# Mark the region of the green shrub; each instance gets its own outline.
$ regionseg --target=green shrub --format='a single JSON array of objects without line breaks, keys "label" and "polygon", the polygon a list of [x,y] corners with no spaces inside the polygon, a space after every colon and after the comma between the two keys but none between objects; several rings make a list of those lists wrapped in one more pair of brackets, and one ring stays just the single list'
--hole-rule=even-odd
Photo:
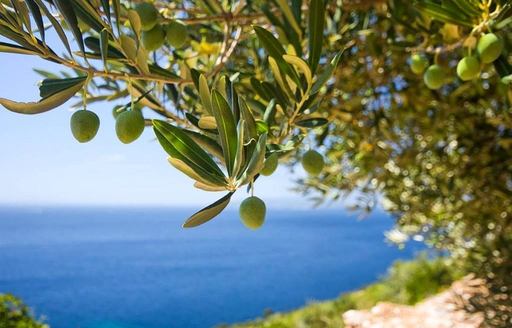
[{"label": "green shrub", "polygon": [[445,289],[455,280],[463,276],[462,272],[450,263],[450,259],[444,258],[429,259],[427,255],[422,254],[413,261],[396,261],[388,271],[387,275],[378,282],[370,285],[358,291],[347,293],[334,300],[309,304],[303,308],[287,313],[277,313],[270,315],[265,318],[242,324],[232,326],[232,328],[278,328],[301,327],[316,328],[343,327],[342,313],[352,309],[369,309],[379,302],[392,302],[402,304],[414,304]]},{"label": "green shrub", "polygon": [[35,319],[30,309],[19,299],[9,294],[0,294],[0,328],[48,328],[48,326]]}]

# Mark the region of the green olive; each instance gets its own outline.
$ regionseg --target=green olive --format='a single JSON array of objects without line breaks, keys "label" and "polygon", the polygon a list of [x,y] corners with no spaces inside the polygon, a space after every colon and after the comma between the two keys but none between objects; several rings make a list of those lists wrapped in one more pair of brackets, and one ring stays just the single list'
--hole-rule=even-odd
[{"label": "green olive", "polygon": [[148,31],[154,28],[158,21],[159,11],[151,4],[146,2],[142,2],[135,7],[135,9],[139,16],[141,21],[141,27],[143,31]]},{"label": "green olive", "polygon": [[173,20],[168,24],[164,26],[165,30],[167,42],[174,48],[178,48],[182,47],[185,43],[187,39],[187,25],[186,25],[180,21]]},{"label": "green olive", "polygon": [[468,81],[477,78],[480,74],[480,63],[477,57],[473,56],[469,56],[462,58],[459,62],[457,66],[457,75],[464,81]]},{"label": "green olive", "polygon": [[445,74],[443,68],[438,65],[431,65],[426,71],[424,75],[424,81],[426,85],[429,89],[435,90],[440,88],[443,85],[445,81]]},{"label": "green olive", "polygon": [[263,224],[265,219],[266,211],[266,206],[264,202],[259,198],[255,196],[252,196],[245,199],[241,204],[239,210],[239,214],[242,221],[245,226],[249,228],[254,230],[260,228]]},{"label": "green olive", "polygon": [[302,165],[305,171],[309,174],[313,176],[316,176],[320,174],[324,167],[324,159],[322,155],[316,151],[312,150],[309,150],[303,155],[302,160]]},{"label": "green olive", "polygon": [[161,25],[157,24],[151,30],[142,32],[141,39],[142,37],[142,42],[145,48],[149,51],[153,51],[158,49],[163,46],[163,45],[165,41],[165,33]]},{"label": "green olive", "polygon": [[96,135],[98,131],[100,123],[99,117],[95,113],[91,111],[83,110],[79,110],[74,113],[71,117],[70,124],[71,130],[74,137],[78,142],[83,143],[88,142],[93,139]]},{"label": "green olive", "polygon": [[273,153],[265,160],[263,169],[259,173],[264,176],[269,176],[273,174],[277,168],[278,166],[278,157],[276,153]]},{"label": "green olive", "polygon": [[481,61],[486,64],[494,62],[501,54],[503,49],[503,42],[498,36],[493,33],[489,33],[482,36],[479,40],[477,46],[477,51]]},{"label": "green olive", "polygon": [[426,58],[422,55],[418,54],[414,54],[411,58],[410,63],[411,70],[416,74],[423,74],[423,73],[428,66],[429,64],[428,59]]},{"label": "green olive", "polygon": [[131,110],[120,113],[117,117],[116,122],[116,133],[118,137],[121,142],[127,144],[132,142],[139,138],[143,131],[145,126],[144,118],[141,112],[137,110]]}]

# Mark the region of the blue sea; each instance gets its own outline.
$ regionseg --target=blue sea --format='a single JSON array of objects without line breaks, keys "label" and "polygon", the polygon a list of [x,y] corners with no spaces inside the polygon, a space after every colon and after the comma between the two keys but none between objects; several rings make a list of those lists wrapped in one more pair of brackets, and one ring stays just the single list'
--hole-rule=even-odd
[{"label": "blue sea", "polygon": [[219,324],[245,321],[261,316],[265,310],[282,311],[292,310],[314,300],[324,300],[337,297],[340,293],[357,289],[378,279],[395,259],[410,258],[421,248],[421,244],[411,244],[402,252],[384,241],[383,232],[392,226],[392,219],[385,215],[377,213],[362,221],[340,210],[313,210],[301,211],[269,210],[264,227],[256,232],[245,229],[239,221],[236,211],[227,211],[212,222],[195,229],[180,229],[183,219],[193,213],[193,209],[153,208],[27,208],[0,207],[0,293],[11,293],[20,297],[53,328],[176,328],[212,327]]}]

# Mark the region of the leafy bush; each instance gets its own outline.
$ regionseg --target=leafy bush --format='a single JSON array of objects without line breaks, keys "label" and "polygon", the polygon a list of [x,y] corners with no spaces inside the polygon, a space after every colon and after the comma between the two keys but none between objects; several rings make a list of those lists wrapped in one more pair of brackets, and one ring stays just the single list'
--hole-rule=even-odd
[{"label": "leafy bush", "polygon": [[0,328],[48,328],[48,326],[44,324],[39,320],[35,319],[31,311],[21,300],[17,298],[12,295],[6,294],[0,294]]},{"label": "leafy bush", "polygon": [[370,285],[358,291],[342,294],[338,299],[310,304],[301,309],[287,313],[276,313],[252,322],[235,325],[231,328],[281,328],[304,327],[314,328],[343,327],[342,314],[350,309],[366,309],[370,308],[379,302],[392,302],[402,304],[414,304],[446,288],[455,280],[462,277],[463,273],[454,267],[449,259],[445,258],[429,259],[423,254],[413,261],[396,261],[386,275],[378,282]]}]

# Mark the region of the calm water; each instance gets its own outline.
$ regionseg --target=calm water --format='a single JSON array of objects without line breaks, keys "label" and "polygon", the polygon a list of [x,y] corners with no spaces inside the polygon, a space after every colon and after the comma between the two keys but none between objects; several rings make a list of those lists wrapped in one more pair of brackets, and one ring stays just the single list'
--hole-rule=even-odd
[{"label": "calm water", "polygon": [[420,245],[413,245],[402,252],[386,244],[382,233],[391,226],[392,220],[383,215],[376,215],[364,221],[346,215],[340,210],[323,210],[295,212],[272,210],[268,213],[266,226],[258,232],[247,231],[238,220],[236,212],[228,212],[209,224],[194,230],[182,230],[179,223],[193,211],[181,209],[118,209],[98,208],[92,209],[70,208],[30,209],[2,208],[0,212],[0,293],[9,292],[21,297],[40,314],[44,314],[52,328],[125,328],[210,327],[223,322],[239,322],[260,316],[266,308],[278,311],[294,309],[312,300],[322,300],[336,297],[342,292],[358,288],[376,280],[396,258],[410,258]]}]

